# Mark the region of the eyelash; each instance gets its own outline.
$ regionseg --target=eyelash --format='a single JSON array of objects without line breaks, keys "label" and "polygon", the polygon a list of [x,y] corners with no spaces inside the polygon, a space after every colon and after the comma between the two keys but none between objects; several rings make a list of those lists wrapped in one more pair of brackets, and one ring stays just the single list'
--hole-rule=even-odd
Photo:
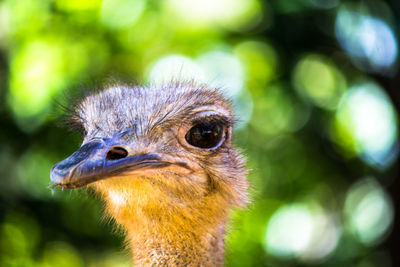
[{"label": "eyelash", "polygon": [[192,121],[192,125],[210,123],[215,123],[219,124],[223,126],[227,126],[231,123],[230,122],[227,118],[215,115],[209,115],[211,116],[207,116],[200,118],[198,118]]}]

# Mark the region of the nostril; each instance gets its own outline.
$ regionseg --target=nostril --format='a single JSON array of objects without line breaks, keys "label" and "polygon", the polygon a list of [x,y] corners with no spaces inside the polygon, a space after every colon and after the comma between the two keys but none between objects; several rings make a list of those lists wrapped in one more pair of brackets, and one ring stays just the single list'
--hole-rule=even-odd
[{"label": "nostril", "polygon": [[128,153],[129,152],[125,149],[121,147],[115,146],[117,147],[113,147],[107,152],[106,159],[109,160],[116,160],[121,159],[127,157]]}]

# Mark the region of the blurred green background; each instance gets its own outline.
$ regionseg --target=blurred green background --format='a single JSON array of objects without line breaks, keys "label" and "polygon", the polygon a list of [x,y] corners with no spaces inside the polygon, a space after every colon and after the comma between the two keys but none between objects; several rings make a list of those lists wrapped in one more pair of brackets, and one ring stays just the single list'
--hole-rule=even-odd
[{"label": "blurred green background", "polygon": [[122,252],[122,235],[113,231],[113,225],[102,219],[102,206],[94,194],[85,190],[71,191],[52,190],[48,187],[50,167],[70,154],[80,145],[80,135],[57,125],[60,115],[55,102],[63,99],[63,93],[89,89],[92,85],[115,80],[156,85],[174,78],[198,80],[223,89],[233,99],[238,120],[236,128],[236,142],[248,157],[254,203],[245,211],[236,211],[228,239],[227,266],[400,266],[396,236],[400,237],[400,223],[395,220],[400,211],[396,205],[399,200],[398,161],[399,144],[398,121],[400,76],[398,72],[398,39],[400,26],[399,1],[366,0],[362,1],[322,0],[96,0],[2,0],[0,7],[0,266],[130,266],[128,252]]}]

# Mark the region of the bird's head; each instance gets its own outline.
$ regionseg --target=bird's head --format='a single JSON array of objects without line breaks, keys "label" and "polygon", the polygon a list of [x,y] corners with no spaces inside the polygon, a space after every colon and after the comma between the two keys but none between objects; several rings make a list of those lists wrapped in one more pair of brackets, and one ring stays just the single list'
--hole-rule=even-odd
[{"label": "bird's head", "polygon": [[192,84],[179,83],[156,87],[135,87],[115,86],[95,94],[89,95],[73,108],[75,122],[80,123],[85,130],[84,140],[81,147],[69,157],[55,165],[51,171],[51,182],[60,187],[71,189],[91,185],[105,198],[109,212],[118,220],[124,223],[137,217],[148,218],[145,223],[149,223],[153,220],[167,220],[171,218],[176,221],[175,214],[179,214],[182,220],[195,216],[194,212],[202,212],[204,218],[215,212],[223,214],[225,210],[232,206],[240,206],[246,202],[247,191],[246,172],[243,159],[232,145],[232,128],[233,120],[229,102],[225,100],[221,94],[215,90]]}]

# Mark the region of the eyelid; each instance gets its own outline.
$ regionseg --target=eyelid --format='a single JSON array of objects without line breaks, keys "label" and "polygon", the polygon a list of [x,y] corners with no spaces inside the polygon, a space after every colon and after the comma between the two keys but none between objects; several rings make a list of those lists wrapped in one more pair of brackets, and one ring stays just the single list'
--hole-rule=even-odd
[{"label": "eyelid", "polygon": [[198,113],[193,117],[195,117],[192,121],[192,125],[200,123],[204,123],[205,121],[210,122],[215,122],[220,123],[226,126],[228,126],[232,123],[231,119],[223,114],[217,113],[219,112],[209,111],[205,111]]},{"label": "eyelid", "polygon": [[224,117],[216,116],[208,116],[206,117],[198,118],[193,120],[192,123],[193,126],[198,124],[202,124],[213,123],[220,124],[224,126],[229,126],[230,123],[231,122]]}]

